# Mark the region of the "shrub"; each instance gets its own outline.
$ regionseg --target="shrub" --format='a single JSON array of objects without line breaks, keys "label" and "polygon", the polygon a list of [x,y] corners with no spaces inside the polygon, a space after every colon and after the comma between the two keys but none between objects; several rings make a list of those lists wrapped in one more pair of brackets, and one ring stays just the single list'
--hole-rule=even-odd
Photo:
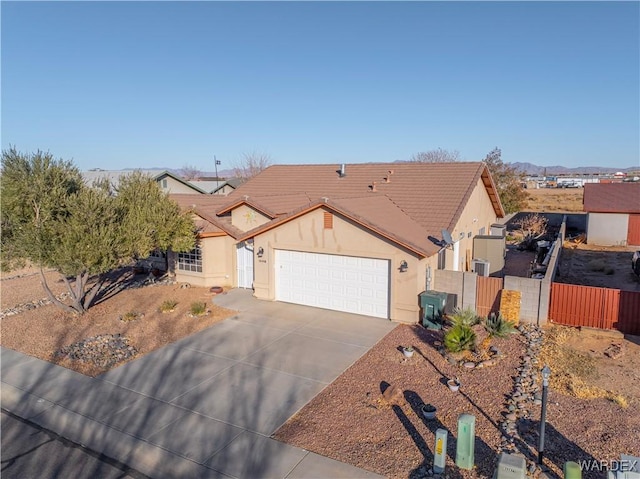
[{"label": "shrub", "polygon": [[190,309],[190,313],[195,316],[197,316],[202,315],[206,313],[206,304],[203,302],[194,302],[193,304],[192,302]]},{"label": "shrub", "polygon": [[496,314],[492,312],[485,320],[484,325],[484,329],[486,330],[490,337],[498,337],[502,338],[516,331],[514,323],[505,319],[501,313]]},{"label": "shrub", "polygon": [[457,326],[458,325],[471,327],[481,322],[481,318],[470,308],[462,309],[457,307],[449,318],[453,326]]},{"label": "shrub", "polygon": [[163,313],[171,312],[174,310],[178,303],[174,300],[165,300],[161,305],[159,309]]},{"label": "shrub", "polygon": [[446,349],[450,352],[458,352],[466,350],[471,350],[475,348],[476,337],[475,333],[470,326],[459,324],[452,327],[444,336],[444,344]]},{"label": "shrub", "polygon": [[120,316],[120,320],[124,322],[130,322],[138,319],[144,316],[140,313],[134,311],[130,311]]}]

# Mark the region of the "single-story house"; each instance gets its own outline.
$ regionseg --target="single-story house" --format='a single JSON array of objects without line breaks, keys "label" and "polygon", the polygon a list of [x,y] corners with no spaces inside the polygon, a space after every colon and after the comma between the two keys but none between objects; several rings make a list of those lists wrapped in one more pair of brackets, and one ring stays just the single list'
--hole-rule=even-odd
[{"label": "single-story house", "polygon": [[622,183],[607,183],[585,184],[583,200],[583,208],[587,215],[587,243],[606,246],[619,245],[640,246],[640,182],[624,182]]},{"label": "single-story house", "polygon": [[81,173],[84,181],[87,185],[91,185],[98,180],[107,179],[113,184],[117,186],[121,177],[131,174],[135,172],[139,172],[154,179],[164,193],[175,194],[205,194],[207,193],[196,185],[191,184],[185,180],[167,170],[140,169],[122,170],[113,170],[93,169]]},{"label": "single-story house", "polygon": [[336,165],[277,165],[269,167],[227,195],[170,195],[184,208],[192,211],[199,230],[199,246],[189,253],[171,254],[170,261],[178,281],[203,286],[218,285],[253,289],[257,298],[295,303],[386,318],[411,323],[419,320],[419,293],[429,288],[431,271],[438,269],[469,271],[473,257],[473,236],[490,234],[490,225],[505,215],[493,181],[485,164],[480,162],[450,163],[383,163]]},{"label": "single-story house", "polygon": [[221,195],[227,195],[234,191],[237,187],[245,181],[243,178],[231,178],[226,180],[211,180],[205,179],[189,180],[189,183],[210,194]]}]

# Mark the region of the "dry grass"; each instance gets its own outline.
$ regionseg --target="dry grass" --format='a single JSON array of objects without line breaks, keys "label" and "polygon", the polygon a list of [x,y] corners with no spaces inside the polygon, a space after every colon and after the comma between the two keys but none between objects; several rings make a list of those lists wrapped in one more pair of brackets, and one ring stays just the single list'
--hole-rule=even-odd
[{"label": "dry grass", "polygon": [[554,326],[547,331],[542,349],[540,358],[543,364],[548,364],[553,373],[550,379],[550,386],[560,392],[581,399],[588,399],[605,398],[614,402],[625,409],[629,405],[625,396],[604,389],[594,385],[592,381],[599,379],[594,358],[587,354],[571,348],[567,343],[571,338],[579,333],[577,329],[560,326]]},{"label": "dry grass", "polygon": [[[128,339],[137,350],[140,356],[202,330],[234,314],[234,312],[210,303],[212,295],[207,288],[192,287],[182,288],[177,284],[155,286],[124,290],[93,306],[82,316],[67,314],[51,304],[3,318],[0,324],[0,345],[52,362],[92,377],[102,373],[106,370],[92,364],[56,356],[56,352],[64,347],[91,337],[108,334],[118,334]],[[2,294],[12,299],[21,295],[11,294],[14,288],[29,290],[25,281],[29,280],[33,284],[29,291],[37,299],[42,293],[37,276],[2,281]],[[211,312],[206,315],[189,315],[192,302]],[[176,304],[172,312],[161,312],[164,301]]]},{"label": "dry grass", "polygon": [[583,188],[569,189],[542,188],[540,189],[531,189],[527,190],[528,195],[527,206],[524,210],[534,212],[583,212]]}]

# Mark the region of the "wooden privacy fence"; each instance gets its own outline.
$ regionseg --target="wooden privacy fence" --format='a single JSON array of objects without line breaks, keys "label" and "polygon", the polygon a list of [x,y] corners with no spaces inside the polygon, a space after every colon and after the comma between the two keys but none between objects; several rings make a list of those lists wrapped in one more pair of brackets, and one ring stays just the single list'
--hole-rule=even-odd
[{"label": "wooden privacy fence", "polygon": [[614,289],[567,284],[552,282],[549,310],[549,319],[560,324],[575,326],[584,326],[603,329],[615,329],[627,334],[640,334],[640,293]]},{"label": "wooden privacy fence", "polygon": [[501,278],[478,276],[476,286],[476,313],[482,317],[488,316],[492,312],[498,313],[500,306],[500,293],[503,288],[503,279]]}]

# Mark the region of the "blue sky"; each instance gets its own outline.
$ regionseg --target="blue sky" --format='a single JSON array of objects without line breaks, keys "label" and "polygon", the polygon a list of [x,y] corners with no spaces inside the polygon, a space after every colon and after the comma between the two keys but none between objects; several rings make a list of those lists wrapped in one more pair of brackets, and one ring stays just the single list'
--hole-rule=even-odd
[{"label": "blue sky", "polygon": [[406,160],[416,152],[440,148],[459,151],[464,160],[480,160],[497,145],[506,162],[530,162],[541,165],[630,167],[640,165],[640,2],[405,2],[248,3],[199,2],[2,2],[2,148],[13,145],[25,153],[41,149],[73,161],[81,168],[179,167],[189,164],[211,172],[215,154],[225,168],[237,163],[245,152],[267,153],[274,163],[328,163]]}]

